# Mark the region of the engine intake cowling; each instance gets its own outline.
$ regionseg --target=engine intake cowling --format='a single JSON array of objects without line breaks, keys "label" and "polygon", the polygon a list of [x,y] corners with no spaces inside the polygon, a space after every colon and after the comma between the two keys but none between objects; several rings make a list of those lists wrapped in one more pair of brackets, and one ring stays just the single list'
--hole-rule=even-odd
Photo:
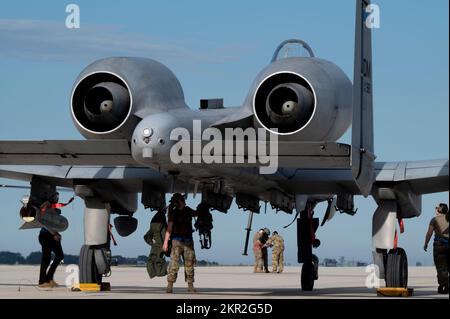
[{"label": "engine intake cowling", "polygon": [[263,127],[280,135],[281,139],[304,141],[335,141],[343,135],[351,124],[352,108],[352,83],[341,69],[332,63],[321,59],[309,57],[297,57],[277,60],[261,71],[255,80],[245,103],[249,107],[253,107],[254,125]]},{"label": "engine intake cowling", "polygon": [[134,129],[141,119],[148,115],[178,108],[187,108],[181,86],[175,75],[164,65],[154,60],[142,58],[109,58],[96,61],[84,69],[78,77],[71,96],[71,114],[77,128],[86,138],[130,139]]}]

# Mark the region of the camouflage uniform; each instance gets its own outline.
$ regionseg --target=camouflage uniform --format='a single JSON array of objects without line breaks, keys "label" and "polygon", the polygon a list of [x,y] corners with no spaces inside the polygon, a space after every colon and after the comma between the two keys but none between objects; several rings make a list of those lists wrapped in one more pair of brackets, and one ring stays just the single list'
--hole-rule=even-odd
[{"label": "camouflage uniform", "polygon": [[263,233],[262,231],[258,231],[254,236],[253,241],[253,250],[255,258],[254,271],[255,272],[263,272],[263,264],[262,245],[261,240]]},{"label": "camouflage uniform", "polygon": [[283,238],[279,235],[277,234],[273,234],[269,239],[266,244],[268,246],[273,247],[272,254],[272,272],[279,272],[279,273],[283,272],[284,256],[284,242]]},{"label": "camouflage uniform", "polygon": [[189,283],[194,283],[194,267],[196,258],[195,253],[193,242],[192,240],[188,240],[184,241],[172,240],[171,260],[168,267],[168,275],[167,280],[172,283],[176,281],[180,265],[180,257],[183,257],[185,273],[185,281]]}]

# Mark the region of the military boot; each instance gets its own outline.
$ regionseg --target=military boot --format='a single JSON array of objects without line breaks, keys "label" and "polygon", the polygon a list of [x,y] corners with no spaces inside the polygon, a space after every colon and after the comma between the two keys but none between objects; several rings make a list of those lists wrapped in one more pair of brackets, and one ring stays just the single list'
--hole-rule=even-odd
[{"label": "military boot", "polygon": [[449,292],[448,286],[446,285],[439,285],[438,289],[438,293],[441,294],[448,294]]},{"label": "military boot", "polygon": [[39,286],[37,287],[42,288],[52,288],[52,285],[48,282],[44,282],[46,283],[39,284]]},{"label": "military boot", "polygon": [[197,291],[194,287],[193,283],[188,283],[188,292],[191,293],[196,293]]},{"label": "military boot", "polygon": [[166,290],[166,293],[173,293],[173,282],[168,282]]}]

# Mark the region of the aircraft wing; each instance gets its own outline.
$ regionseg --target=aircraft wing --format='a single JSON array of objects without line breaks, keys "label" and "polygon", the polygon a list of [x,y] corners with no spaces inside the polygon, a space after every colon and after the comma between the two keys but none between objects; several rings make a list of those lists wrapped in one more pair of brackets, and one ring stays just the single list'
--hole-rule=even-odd
[{"label": "aircraft wing", "polygon": [[[165,175],[149,168],[140,166],[64,166],[40,165],[0,165],[0,178],[24,181],[30,181],[33,176],[39,176],[51,181],[56,185],[62,187],[72,188],[76,181],[96,181],[101,180],[118,186],[131,192],[142,192],[142,181],[150,181],[156,185],[165,185],[169,183]],[[0,183],[0,188],[3,186]]]},{"label": "aircraft wing", "polygon": [[[139,165],[132,157],[128,140],[45,140],[43,141],[0,141],[0,165],[91,165],[114,166],[135,166]],[[277,142],[267,142],[267,149],[273,149],[272,143],[276,143],[279,165],[281,167],[296,167],[309,168],[350,167],[350,146],[345,144],[329,142],[293,142],[279,141]],[[254,167],[260,165],[252,163],[239,163],[235,160],[228,162],[224,159],[229,156],[224,154],[221,161],[210,166],[222,167],[223,165],[235,167]],[[160,168],[169,170],[173,168],[169,162]],[[191,164],[182,163],[173,165],[186,165],[191,170]],[[209,141],[198,141],[203,145]],[[247,155],[247,148],[242,155]],[[201,155],[194,152],[192,155]],[[229,155],[233,157],[237,155]]]},{"label": "aircraft wing", "polygon": [[[58,185],[70,187],[73,180],[90,179],[115,180],[127,185],[136,191],[140,191],[142,180],[150,180],[158,183],[167,183],[165,173],[137,164],[131,156],[128,141],[124,140],[82,140],[80,141],[0,141],[0,177],[19,180],[30,180],[33,175],[37,175],[50,178],[56,181]],[[350,146],[337,143],[314,143],[280,142],[279,147],[279,167],[302,168],[314,175],[313,170],[327,169],[320,176],[327,176],[330,180],[322,182],[334,185],[336,180],[332,172],[338,173],[339,181],[344,182],[350,187],[354,182],[352,177],[344,172],[350,171]],[[380,186],[385,185],[390,186],[406,182],[411,186],[411,190],[418,195],[431,193],[449,191],[449,176],[448,159],[439,160],[398,162],[375,162],[375,185]],[[312,176],[304,181],[308,183],[305,188],[311,188],[311,177],[314,181],[317,177]],[[256,164],[234,164],[229,165],[236,167],[250,167]],[[216,167],[224,167],[228,164],[221,164]],[[191,169],[194,164],[187,164]]]},{"label": "aircraft wing", "polygon": [[410,185],[413,192],[417,194],[427,194],[431,193],[444,192],[449,190],[449,163],[448,159],[442,159],[440,160],[417,161],[403,162],[379,162],[375,164],[376,184],[381,185],[386,184],[390,185],[406,182]]},{"label": "aircraft wing", "polygon": [[131,156],[130,148],[127,140],[59,140],[57,141],[0,141],[0,165],[100,165],[137,165]]},{"label": "aircraft wing", "polygon": [[126,140],[62,140],[58,141],[0,141],[0,178],[4,178],[25,181],[30,181],[33,176],[40,176],[52,180],[56,185],[71,188],[76,180],[110,180],[131,191],[140,192],[143,180],[152,181],[156,183],[164,183],[165,178],[163,174],[149,168],[142,166],[135,162],[131,155],[130,148]]}]

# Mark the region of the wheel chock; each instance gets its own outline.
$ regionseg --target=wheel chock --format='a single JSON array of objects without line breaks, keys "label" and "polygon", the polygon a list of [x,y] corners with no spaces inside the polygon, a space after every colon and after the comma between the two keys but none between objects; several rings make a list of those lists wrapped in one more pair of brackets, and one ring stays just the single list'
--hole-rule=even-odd
[{"label": "wheel chock", "polygon": [[377,296],[384,297],[408,297],[413,296],[413,288],[380,288],[378,289],[377,290]]},{"label": "wheel chock", "polygon": [[99,284],[95,283],[82,283],[77,285],[76,285],[71,288],[71,291],[75,291],[92,292],[109,291],[111,290],[111,286],[110,283],[103,283]]}]

